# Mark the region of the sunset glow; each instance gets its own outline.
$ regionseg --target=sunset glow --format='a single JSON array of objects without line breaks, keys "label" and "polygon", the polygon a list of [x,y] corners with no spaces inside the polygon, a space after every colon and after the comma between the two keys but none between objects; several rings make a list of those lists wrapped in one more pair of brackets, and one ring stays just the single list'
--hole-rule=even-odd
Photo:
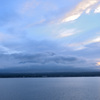
[{"label": "sunset glow", "polygon": [[95,65],[100,66],[100,62],[96,62],[98,63]]}]

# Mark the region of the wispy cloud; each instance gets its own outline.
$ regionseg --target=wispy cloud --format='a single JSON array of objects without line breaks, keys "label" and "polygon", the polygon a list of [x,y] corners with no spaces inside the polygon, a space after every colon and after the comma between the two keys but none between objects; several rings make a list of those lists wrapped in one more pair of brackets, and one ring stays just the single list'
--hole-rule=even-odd
[{"label": "wispy cloud", "polygon": [[69,44],[69,47],[71,47],[75,49],[76,50],[81,50],[87,48],[87,45],[94,43],[96,43],[100,42],[100,37],[95,37],[97,38],[91,38],[93,39],[82,42],[78,43]]},{"label": "wispy cloud", "polygon": [[97,37],[91,40],[86,42],[85,44],[89,44],[93,43],[100,42],[100,37]]},{"label": "wispy cloud", "polygon": [[39,4],[40,3],[35,0],[29,0],[31,1],[26,1],[22,6],[22,8],[20,12],[23,14],[27,12],[31,9],[32,10],[36,8]]},{"label": "wispy cloud", "polygon": [[69,29],[67,30],[61,30],[59,34],[58,36],[57,34],[57,38],[62,38],[70,36],[75,34],[79,32],[80,31],[78,31],[75,29]]},{"label": "wispy cloud", "polygon": [[40,25],[46,22],[46,19],[41,19],[41,20],[35,23],[27,24],[29,25],[25,26],[24,30],[25,29],[32,27],[36,25]]},{"label": "wispy cloud", "polygon": [[81,16],[83,12],[88,13],[89,13],[96,4],[99,3],[99,0],[82,0],[73,10],[66,14],[66,15],[61,21],[62,23],[65,22],[73,21],[77,19]]},{"label": "wispy cloud", "polygon": [[6,47],[2,45],[0,45],[0,53],[7,54],[16,54],[21,53],[21,51],[13,50],[10,48]]}]

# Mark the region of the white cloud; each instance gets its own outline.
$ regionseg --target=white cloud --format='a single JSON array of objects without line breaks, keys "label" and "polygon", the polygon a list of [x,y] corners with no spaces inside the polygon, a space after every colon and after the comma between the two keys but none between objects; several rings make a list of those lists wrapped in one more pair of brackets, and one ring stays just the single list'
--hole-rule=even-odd
[{"label": "white cloud", "polygon": [[89,13],[91,11],[92,7],[94,7],[98,2],[99,4],[99,0],[82,0],[73,10],[66,14],[66,16],[60,21],[62,22],[66,22],[73,21],[77,19],[81,16],[84,11],[87,13]]},{"label": "white cloud", "polygon": [[81,50],[87,48],[87,46],[85,46],[93,43],[97,43],[100,42],[100,37],[95,37],[97,38],[94,38],[90,40],[84,42],[78,43],[69,44],[69,48],[70,47],[74,48],[74,50]]},{"label": "white cloud", "polygon": [[75,29],[70,29],[68,30],[62,30],[58,36],[56,37],[61,38],[62,38],[70,36],[75,34],[79,32]]},{"label": "white cloud", "polygon": [[89,14],[91,10],[91,8],[90,8],[86,10],[86,14]]},{"label": "white cloud", "polygon": [[95,9],[94,13],[100,13],[100,5]]},{"label": "white cloud", "polygon": [[13,50],[7,47],[0,45],[0,52],[2,52],[4,54],[16,54],[21,53],[21,51]]},{"label": "white cloud", "polygon": [[100,37],[99,37],[92,39],[84,43],[85,45],[88,44],[99,42],[100,42]]},{"label": "white cloud", "polygon": [[81,15],[83,13],[76,13],[78,14],[74,14],[70,16],[69,16],[66,18],[61,21],[63,22],[67,22],[72,21],[78,19]]}]

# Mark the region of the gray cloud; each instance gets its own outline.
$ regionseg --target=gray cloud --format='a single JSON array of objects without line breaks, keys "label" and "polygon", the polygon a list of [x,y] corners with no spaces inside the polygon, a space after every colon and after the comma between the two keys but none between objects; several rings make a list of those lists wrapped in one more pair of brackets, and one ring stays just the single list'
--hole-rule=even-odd
[{"label": "gray cloud", "polygon": [[52,68],[52,66],[56,67],[55,66],[61,67],[65,66],[64,67],[74,66],[72,67],[81,67],[79,68],[86,66],[86,64],[88,64],[84,59],[76,57],[70,56],[61,55],[51,52],[47,52],[45,53],[29,54],[20,54],[22,53],[18,54],[9,54],[11,55],[7,54],[1,54],[0,56],[0,60],[1,68],[13,67],[11,66],[15,67],[30,66],[34,67],[39,66],[46,66],[48,69],[51,65]]},{"label": "gray cloud", "polygon": [[52,63],[61,64],[65,64],[69,62],[73,62],[77,61],[77,58],[76,57],[72,57],[58,56],[54,54],[56,53],[48,53],[50,54],[47,53],[43,54],[39,53],[41,54],[29,55],[23,55],[18,57],[17,55],[17,59],[18,58],[23,61],[19,63],[38,63],[45,64]]},{"label": "gray cloud", "polygon": [[78,56],[82,56],[87,58],[96,60],[96,59],[100,58],[100,42],[96,42],[98,43],[93,43],[86,45],[86,48],[78,51],[73,52],[73,54],[77,55]]},{"label": "gray cloud", "polygon": [[13,40],[4,42],[2,43],[5,47],[18,51],[16,50],[28,53],[32,53],[31,54],[33,53],[40,52],[45,52],[52,51],[56,52],[62,49],[60,45],[58,45],[57,41],[42,40],[37,41],[35,40],[29,40],[29,39],[24,37],[24,38],[20,40],[21,39],[17,39]]}]

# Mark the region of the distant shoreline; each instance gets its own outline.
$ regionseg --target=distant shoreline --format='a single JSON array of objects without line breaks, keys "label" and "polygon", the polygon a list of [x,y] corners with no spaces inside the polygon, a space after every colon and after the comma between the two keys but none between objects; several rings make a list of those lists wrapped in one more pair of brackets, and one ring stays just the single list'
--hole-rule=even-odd
[{"label": "distant shoreline", "polygon": [[100,77],[100,72],[54,72],[56,73],[52,72],[51,73],[47,72],[49,73],[0,73],[0,78],[32,78],[30,77],[35,78],[39,78],[52,77]]}]

